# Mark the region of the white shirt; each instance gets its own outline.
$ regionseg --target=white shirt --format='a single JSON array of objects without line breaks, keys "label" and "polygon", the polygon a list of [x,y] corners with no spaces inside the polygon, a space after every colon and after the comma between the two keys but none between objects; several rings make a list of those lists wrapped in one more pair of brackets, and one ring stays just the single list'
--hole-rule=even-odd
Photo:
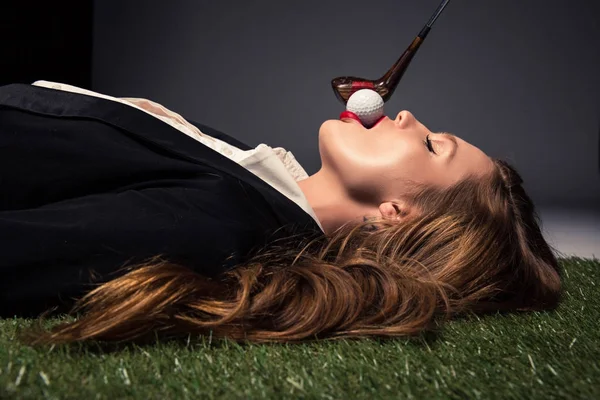
[{"label": "white shirt", "polygon": [[308,178],[307,174],[291,152],[281,147],[272,148],[262,143],[253,149],[247,150],[242,150],[221,140],[201,132],[197,127],[188,122],[180,115],[151,100],[138,98],[117,98],[66,84],[40,80],[33,83],[33,85],[52,89],[72,92],[101,98],[122,103],[140,110],[162,121],[225,156],[253,173],[296,204],[312,217],[323,232],[323,228],[304,194],[296,182]]}]

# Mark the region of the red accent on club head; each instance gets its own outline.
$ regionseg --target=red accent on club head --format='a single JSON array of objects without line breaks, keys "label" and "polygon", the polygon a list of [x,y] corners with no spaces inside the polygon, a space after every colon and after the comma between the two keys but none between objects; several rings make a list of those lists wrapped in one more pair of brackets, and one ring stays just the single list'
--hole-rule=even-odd
[{"label": "red accent on club head", "polygon": [[364,88],[373,89],[374,87],[374,83],[369,81],[355,81],[353,82],[352,83],[352,89],[355,91],[361,89],[366,89]]}]

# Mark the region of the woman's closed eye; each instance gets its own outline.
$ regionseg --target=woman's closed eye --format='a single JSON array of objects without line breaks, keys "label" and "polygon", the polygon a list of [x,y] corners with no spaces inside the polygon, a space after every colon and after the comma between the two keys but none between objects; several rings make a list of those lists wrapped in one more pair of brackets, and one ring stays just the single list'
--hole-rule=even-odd
[{"label": "woman's closed eye", "polygon": [[426,138],[423,142],[430,152],[437,154],[433,148],[432,144],[429,138],[429,136],[428,134]]}]

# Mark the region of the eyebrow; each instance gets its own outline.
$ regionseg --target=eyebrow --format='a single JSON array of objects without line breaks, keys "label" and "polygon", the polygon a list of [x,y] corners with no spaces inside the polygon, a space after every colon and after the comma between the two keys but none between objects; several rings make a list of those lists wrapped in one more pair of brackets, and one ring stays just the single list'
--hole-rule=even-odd
[{"label": "eyebrow", "polygon": [[458,145],[457,141],[456,136],[447,132],[440,132],[439,134],[444,137],[448,138],[452,143],[453,141],[454,147],[453,145],[449,156],[449,160],[450,160],[455,156],[457,149]]}]

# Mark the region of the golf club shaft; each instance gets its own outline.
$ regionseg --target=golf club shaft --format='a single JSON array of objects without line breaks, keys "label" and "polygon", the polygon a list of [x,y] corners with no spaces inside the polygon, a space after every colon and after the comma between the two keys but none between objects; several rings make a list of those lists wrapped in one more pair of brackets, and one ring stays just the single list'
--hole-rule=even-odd
[{"label": "golf club shaft", "polygon": [[386,89],[382,98],[386,101],[390,98],[398,84],[411,62],[414,56],[422,44],[434,23],[450,0],[444,0],[438,7],[433,15],[427,23],[396,62],[384,76],[376,82],[381,86],[381,89]]},{"label": "golf club shaft", "polygon": [[443,0],[427,23],[405,51],[389,70],[382,77],[377,80],[372,80],[350,76],[346,76],[335,78],[331,81],[332,87],[337,98],[344,104],[346,104],[350,96],[358,90],[366,88],[374,90],[383,98],[384,102],[390,98],[411,61],[430,30],[433,24],[449,2],[449,0]]}]

